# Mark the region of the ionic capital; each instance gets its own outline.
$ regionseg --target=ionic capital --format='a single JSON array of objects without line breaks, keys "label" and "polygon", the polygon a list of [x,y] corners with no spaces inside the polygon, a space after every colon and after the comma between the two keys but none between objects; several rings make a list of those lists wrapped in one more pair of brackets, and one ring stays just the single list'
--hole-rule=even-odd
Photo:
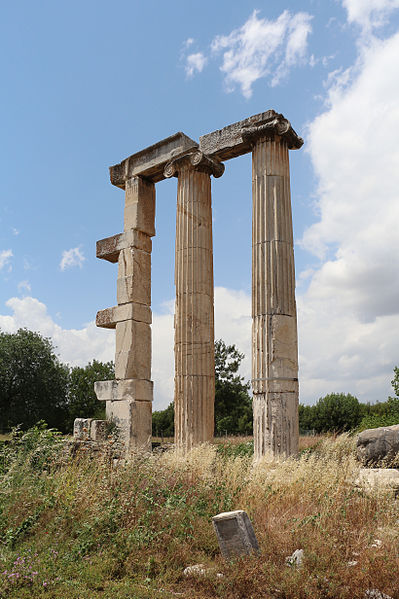
[{"label": "ionic capital", "polygon": [[290,122],[281,114],[276,114],[273,118],[263,123],[252,125],[253,124],[244,125],[241,130],[241,136],[244,141],[254,144],[259,138],[272,139],[277,136],[283,139],[286,143],[289,149],[299,149],[304,143],[302,138],[298,136],[292,127]]},{"label": "ionic capital", "polygon": [[165,166],[164,173],[164,177],[169,178],[178,175],[182,168],[188,167],[200,172],[204,172],[217,178],[221,177],[223,175],[225,168],[224,164],[211,158],[202,152],[200,151],[195,151],[187,153],[172,160]]}]

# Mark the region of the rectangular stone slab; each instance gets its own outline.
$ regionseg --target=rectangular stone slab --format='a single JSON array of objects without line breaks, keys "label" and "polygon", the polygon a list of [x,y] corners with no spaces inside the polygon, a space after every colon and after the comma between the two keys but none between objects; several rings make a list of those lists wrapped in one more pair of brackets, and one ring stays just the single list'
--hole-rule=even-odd
[{"label": "rectangular stone slab", "polygon": [[117,323],[129,320],[151,324],[152,320],[152,316],[150,307],[143,304],[133,303],[128,303],[104,309],[97,312],[96,319],[96,327],[115,329]]},{"label": "rectangular stone slab", "polygon": [[149,236],[135,229],[131,229],[122,233],[97,241],[96,246],[96,254],[97,258],[104,259],[114,263],[118,261],[120,251],[129,247],[133,247],[151,253],[152,247],[152,242]]},{"label": "rectangular stone slab", "polygon": [[235,511],[221,513],[212,518],[213,525],[218,539],[219,545],[222,555],[226,559],[247,555],[253,552],[259,552],[259,546],[250,519],[244,510],[237,510]]},{"label": "rectangular stone slab", "polygon": [[103,401],[139,400],[140,401],[152,401],[153,397],[153,381],[142,379],[126,379],[124,380],[120,380],[98,381],[94,383],[94,389],[98,400]]},{"label": "rectangular stone slab", "polygon": [[154,144],[136,153],[125,159],[120,163],[110,167],[110,178],[112,184],[124,189],[126,180],[134,176],[141,176],[151,180],[153,182],[157,182],[165,179],[163,172],[166,165],[169,161],[189,151],[198,148],[198,143],[191,139],[181,132],[179,132]]}]

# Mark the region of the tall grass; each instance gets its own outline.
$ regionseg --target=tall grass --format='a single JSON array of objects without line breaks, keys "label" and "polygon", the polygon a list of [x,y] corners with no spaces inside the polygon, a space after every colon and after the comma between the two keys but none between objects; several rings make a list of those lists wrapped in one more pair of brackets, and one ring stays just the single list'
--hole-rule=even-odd
[{"label": "tall grass", "polygon": [[[0,450],[0,597],[14,599],[50,597],[70,599],[175,597],[236,599],[240,598],[361,598],[367,589],[377,588],[393,597],[399,597],[399,506],[390,494],[367,495],[353,486],[359,467],[354,458],[354,441],[346,436],[320,440],[313,450],[281,463],[265,459],[255,465],[247,453],[220,451],[220,444],[197,447],[187,457],[172,451],[145,456],[136,454],[129,464],[115,465],[107,451],[102,457],[79,453],[73,458],[66,452],[64,444],[54,433],[41,429],[19,437]],[[261,550],[260,554],[228,562],[222,561],[211,523],[212,515],[234,509],[245,509],[252,520]],[[287,567],[285,558],[298,548],[305,550],[302,568]],[[204,563],[206,576],[184,577],[185,566]]]}]

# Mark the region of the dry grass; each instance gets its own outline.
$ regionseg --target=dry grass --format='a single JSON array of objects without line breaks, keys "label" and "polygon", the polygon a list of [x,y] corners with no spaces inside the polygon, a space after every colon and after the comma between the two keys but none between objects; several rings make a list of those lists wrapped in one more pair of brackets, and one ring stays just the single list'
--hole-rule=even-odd
[{"label": "dry grass", "polygon": [[[219,452],[217,444],[196,448],[187,457],[172,450],[150,456],[135,456],[130,465],[111,468],[107,459],[94,461],[84,456],[45,471],[35,472],[26,464],[4,475],[0,492],[1,531],[5,540],[0,551],[4,569],[9,572],[18,557],[38,554],[34,565],[46,587],[35,581],[19,585],[4,578],[0,584],[0,597],[19,599],[30,596],[75,599],[104,597],[174,597],[239,599],[262,598],[300,599],[305,598],[363,598],[366,589],[377,588],[393,597],[399,597],[399,505],[390,494],[366,495],[352,485],[359,469],[354,457],[354,440],[346,436],[313,440],[313,451],[306,451],[298,458],[279,462],[264,460],[254,465],[250,455],[234,457]],[[252,520],[261,549],[260,554],[227,563],[221,558],[211,523],[213,514],[234,509],[245,509]],[[304,549],[305,558],[301,569],[287,567],[285,559],[297,548]],[[206,564],[208,573],[202,577],[183,577],[183,568],[196,563]],[[33,514],[38,514],[33,524],[18,533]]]}]

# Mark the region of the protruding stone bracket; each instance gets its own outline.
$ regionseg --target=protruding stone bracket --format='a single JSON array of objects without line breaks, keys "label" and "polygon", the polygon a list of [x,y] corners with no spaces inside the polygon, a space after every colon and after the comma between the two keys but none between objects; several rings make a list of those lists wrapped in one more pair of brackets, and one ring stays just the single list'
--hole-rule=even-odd
[{"label": "protruding stone bracket", "polygon": [[150,307],[143,304],[133,303],[129,303],[108,308],[97,312],[96,319],[96,327],[115,329],[117,323],[129,320],[151,324],[152,322],[152,316]]},{"label": "protruding stone bracket", "polygon": [[172,160],[165,166],[164,173],[165,178],[170,178],[174,176],[178,176],[179,170],[186,165],[189,165],[196,170],[212,175],[217,179],[223,175],[225,168],[224,164],[206,155],[200,151],[193,151],[185,154]]},{"label": "protruding stone bracket", "polygon": [[97,241],[96,246],[96,257],[114,263],[118,262],[119,253],[123,250],[131,247],[145,251],[150,253],[152,249],[152,242],[149,236],[136,229],[131,229],[122,233]]},{"label": "protruding stone bracket", "polygon": [[210,157],[220,161],[224,161],[251,152],[253,144],[254,137],[270,137],[277,135],[283,138],[286,142],[289,149],[299,149],[303,144],[303,140],[296,134],[289,121],[280,114],[273,110],[269,110],[233,124],[200,137],[199,150],[203,152]]},{"label": "protruding stone bracket", "polygon": [[95,392],[98,400],[103,401],[117,401],[126,400],[149,401],[153,401],[153,382],[145,379],[122,379],[118,380],[100,381],[94,383]]}]

